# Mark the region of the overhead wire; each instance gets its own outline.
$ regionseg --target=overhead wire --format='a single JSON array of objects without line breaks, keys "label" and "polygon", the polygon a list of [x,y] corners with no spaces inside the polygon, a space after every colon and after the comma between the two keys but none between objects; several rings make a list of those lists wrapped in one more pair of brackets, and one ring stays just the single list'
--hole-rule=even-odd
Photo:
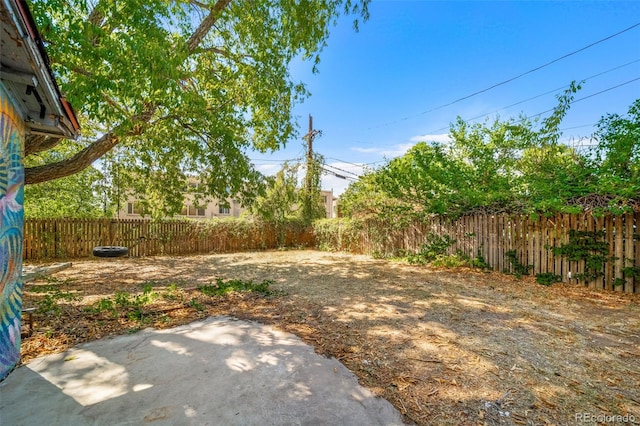
[{"label": "overhead wire", "polygon": [[290,162],[297,161],[301,160],[301,158],[283,159],[257,159],[251,158],[248,160],[252,161],[269,162]]},{"label": "overhead wire", "polygon": [[350,171],[340,168],[328,164],[324,164],[324,167],[329,167],[338,170],[338,171],[354,175],[354,176],[359,177],[359,175]]},{"label": "overhead wire", "polygon": [[[487,117],[500,111],[506,110],[513,107],[539,98],[569,87],[570,85],[564,85],[554,89],[545,92],[514,103],[480,115],[466,119],[462,119],[467,123],[481,118]],[[636,59],[626,63],[578,80],[585,82],[625,67],[631,65],[640,61],[640,59]],[[432,134],[449,129],[450,126],[445,126],[427,133]],[[540,115],[550,111],[550,110],[535,115]]]},{"label": "overhead wire", "polygon": [[327,159],[331,159],[344,163],[359,167],[363,167],[361,166],[363,165],[354,163],[348,161],[339,159],[334,157],[326,157]]},{"label": "overhead wire", "polygon": [[357,181],[357,179],[350,176],[346,176],[342,175],[330,170],[325,169],[323,166],[322,171],[325,174],[329,174],[334,176],[345,180],[349,180],[353,182]]},{"label": "overhead wire", "polygon": [[[640,77],[638,77],[627,81],[589,95],[569,102],[570,105],[596,96],[618,88],[634,82],[640,80]],[[466,123],[476,120],[480,118],[487,117],[501,110],[509,108],[510,107],[504,107],[497,110],[481,115],[471,118],[462,120]],[[448,130],[451,126],[446,126],[438,129],[432,130],[426,133],[428,135],[436,134],[441,131]],[[555,110],[552,108],[526,117],[530,118],[534,118]],[[529,100],[536,98],[540,96],[535,96],[528,99]],[[578,126],[581,127],[588,127],[588,125]],[[526,100],[521,102],[517,103],[518,104],[526,101]],[[568,128],[564,130],[568,130]]]},{"label": "overhead wire", "polygon": [[[626,85],[634,82],[640,80],[640,77],[638,77],[608,88],[589,95],[569,102],[571,105],[576,103],[596,96],[607,92]],[[530,116],[532,118],[536,117],[549,112],[553,111],[553,108],[544,111]]]},{"label": "overhead wire", "polygon": [[[640,22],[639,22],[616,33],[608,36],[581,48],[564,55],[512,77],[483,89],[462,97],[414,115],[414,117],[436,111],[455,104],[493,89],[514,81],[522,77],[537,71],[546,67],[597,45],[620,35],[640,26]],[[410,117],[408,116],[401,119],[379,125],[380,126],[370,127],[369,130],[385,126],[409,119]]]}]

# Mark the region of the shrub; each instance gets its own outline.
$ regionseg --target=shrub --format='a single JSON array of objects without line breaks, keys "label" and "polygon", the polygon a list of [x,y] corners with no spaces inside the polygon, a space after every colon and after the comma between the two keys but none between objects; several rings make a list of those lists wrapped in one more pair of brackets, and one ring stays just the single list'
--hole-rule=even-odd
[{"label": "shrub", "polygon": [[440,257],[443,257],[447,251],[456,241],[447,235],[439,236],[433,233],[429,233],[426,238],[426,242],[422,244],[420,251],[414,254],[407,255],[407,261],[411,264],[426,264],[434,261]]},{"label": "shrub", "polygon": [[563,281],[562,280],[562,276],[551,273],[541,273],[536,275],[536,282],[542,285],[549,286],[555,283]]}]

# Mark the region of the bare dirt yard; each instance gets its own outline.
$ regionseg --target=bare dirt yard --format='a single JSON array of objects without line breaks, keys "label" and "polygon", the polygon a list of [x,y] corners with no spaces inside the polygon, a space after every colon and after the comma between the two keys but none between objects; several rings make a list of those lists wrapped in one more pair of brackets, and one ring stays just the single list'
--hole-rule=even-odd
[{"label": "bare dirt yard", "polygon": [[[73,267],[25,285],[24,306],[38,307],[31,336],[23,340],[23,363],[45,353],[60,352],[77,343],[148,327],[167,328],[210,315],[227,315],[268,324],[298,335],[323,355],[335,357],[358,376],[361,383],[396,406],[410,422],[420,425],[578,424],[587,419],[606,423],[626,419],[640,425],[640,296],[590,290],[580,285],[560,284],[545,288],[529,278],[518,280],[512,276],[469,269],[437,270],[363,256],[307,250],[258,252],[180,257],[127,258],[73,261]],[[262,281],[271,279],[270,294],[255,292],[232,292],[222,295],[206,295],[196,287],[215,283],[217,278]]]}]

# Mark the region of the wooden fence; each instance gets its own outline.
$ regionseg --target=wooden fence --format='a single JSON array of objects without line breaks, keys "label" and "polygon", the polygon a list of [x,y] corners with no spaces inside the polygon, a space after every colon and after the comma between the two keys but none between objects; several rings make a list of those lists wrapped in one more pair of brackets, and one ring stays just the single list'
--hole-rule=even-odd
[{"label": "wooden fence", "polygon": [[[337,229],[329,237],[316,235],[316,244],[352,252],[372,254],[388,254],[402,252],[418,252],[430,233],[441,237],[448,236],[456,241],[448,250],[449,254],[462,253],[473,258],[480,254],[493,270],[514,272],[514,265],[508,260],[507,252],[514,251],[517,261],[524,266],[531,265],[531,275],[546,273],[557,275],[565,282],[577,282],[575,276],[585,273],[585,261],[570,261],[564,256],[555,255],[550,247],[557,247],[568,242],[570,230],[602,233],[601,242],[606,244],[610,260],[605,263],[604,275],[590,281],[588,285],[593,288],[640,293],[640,278],[623,274],[623,267],[640,267],[640,213],[616,216],[596,217],[590,214],[561,214],[551,217],[533,217],[503,214],[493,215],[471,215],[452,220],[442,217],[435,217],[394,230],[389,230],[388,223],[368,221],[356,232]],[[326,242],[325,238],[335,238]]]},{"label": "wooden fence", "polygon": [[640,277],[622,273],[625,267],[640,268],[640,213],[616,216],[596,217],[590,214],[571,215],[567,214],[537,218],[508,215],[471,215],[452,220],[442,217],[435,217],[400,228],[389,229],[389,223],[368,221],[356,230],[352,227],[344,231],[337,225],[329,236],[325,233],[314,235],[313,229],[292,225],[278,229],[268,224],[244,221],[197,222],[193,221],[152,222],[148,220],[73,219],[25,220],[24,243],[24,259],[29,260],[89,257],[94,246],[115,245],[128,247],[130,256],[176,255],[268,249],[280,246],[330,247],[335,249],[368,254],[380,253],[417,252],[427,239],[427,235],[448,236],[456,242],[447,250],[449,254],[460,253],[473,257],[481,255],[489,266],[496,271],[514,272],[514,266],[508,259],[507,252],[514,251],[517,261],[522,265],[531,265],[531,273],[536,275],[546,273],[557,275],[565,282],[576,282],[574,277],[585,272],[585,261],[569,261],[565,256],[554,255],[552,248],[569,242],[569,230],[602,232],[601,241],[608,249],[610,259],[605,264],[603,275],[587,283],[593,288],[640,293]]},{"label": "wooden fence", "polygon": [[128,246],[130,256],[173,255],[240,251],[275,248],[279,246],[303,246],[308,247],[314,245],[313,233],[310,227],[305,228],[293,224],[277,229],[272,225],[257,222],[241,221],[199,222],[193,221],[177,221],[155,222],[140,219],[122,220],[100,219],[25,219],[23,259],[28,260],[79,258],[91,256],[93,248],[97,246]]}]

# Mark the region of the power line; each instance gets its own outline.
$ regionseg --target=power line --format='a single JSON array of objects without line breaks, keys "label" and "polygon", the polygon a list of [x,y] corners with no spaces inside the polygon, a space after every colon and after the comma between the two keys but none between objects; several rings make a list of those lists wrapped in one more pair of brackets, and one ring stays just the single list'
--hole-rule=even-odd
[{"label": "power line", "polygon": [[[620,35],[633,29],[640,26],[640,22],[639,22],[623,30],[599,40],[572,52],[568,53],[548,62],[524,72],[516,76],[490,86],[484,89],[480,90],[447,103],[422,112],[416,115],[422,115],[439,110],[475,96],[511,82],[560,61],[583,51],[610,39]],[[386,126],[401,121],[407,120],[410,117],[404,117],[404,118],[378,126],[369,128],[372,129]]]},{"label": "power line", "polygon": [[569,127],[563,128],[558,130],[560,130],[560,131],[577,129],[580,128],[592,127],[593,126],[598,123],[593,123],[591,124],[581,125]]},{"label": "power line", "polygon": [[[593,97],[615,89],[631,83],[640,80],[640,76],[636,78],[619,84],[592,94],[572,101],[570,103],[571,105],[576,103]],[[530,116],[530,118],[536,117],[546,113],[554,110],[554,107],[545,111],[538,113],[534,115]]]},{"label": "power line", "polygon": [[365,163],[361,163],[361,164],[354,163],[344,160],[333,157],[327,157],[327,159],[332,159],[338,161],[358,167],[363,168],[364,168],[369,165],[371,165],[379,163],[384,162],[384,160],[377,161]]},{"label": "power line", "polygon": [[359,177],[359,175],[350,171],[345,170],[328,164],[324,164],[325,167],[329,167],[345,173],[351,174],[357,177]]},{"label": "power line", "polygon": [[280,163],[289,162],[300,161],[301,159],[302,158],[283,159],[255,159],[251,158],[248,160],[252,161],[267,162],[282,162]]},{"label": "power line", "polygon": [[358,167],[363,167],[363,165],[362,164],[358,164],[343,160],[333,157],[325,157],[328,159],[332,159],[340,162],[343,163],[349,164]]},{"label": "power line", "polygon": [[[487,117],[498,112],[502,111],[527,102],[559,91],[560,90],[570,87],[570,83],[569,85],[565,85],[528,98],[483,114],[462,120],[467,123],[485,117]],[[585,82],[633,64],[640,62],[639,58],[634,60],[617,66],[584,78],[578,80]],[[448,125],[437,129],[429,131],[427,134],[436,134],[439,132],[450,129],[450,125]],[[543,112],[536,115],[540,115],[552,110],[550,110]],[[333,158],[339,161],[343,161],[336,158]]]},{"label": "power line", "polygon": [[[571,101],[570,105],[590,98],[615,89],[633,82],[640,80],[640,77],[636,78],[589,95],[582,98]],[[470,121],[475,120],[479,118],[486,117],[500,110],[509,108],[508,106],[492,112],[471,118],[462,120],[466,123],[469,123]],[[552,108],[530,116],[526,116],[529,118],[534,118],[555,110]],[[446,130],[450,128],[450,126],[446,126],[438,129],[427,132],[427,134],[436,134],[441,131]],[[576,126],[575,128],[582,127],[587,127],[591,125]],[[528,100],[530,100],[540,96],[536,96]],[[574,129],[572,128],[567,128],[565,130]]]},{"label": "power line", "polygon": [[324,168],[322,168],[322,172],[326,174],[329,174],[334,176],[345,180],[349,180],[353,182],[357,181],[357,179],[349,176],[345,176]]},{"label": "power line", "polygon": [[[471,118],[464,121],[469,121],[484,117],[493,114],[502,110],[505,110],[521,104],[550,94],[566,88],[570,87],[570,84],[569,84],[548,91],[543,93],[501,108],[497,110]],[[640,62],[640,58],[635,60],[627,63],[598,73],[585,78],[579,80],[585,82],[597,77],[604,75],[627,66],[631,65],[635,63]]]}]

